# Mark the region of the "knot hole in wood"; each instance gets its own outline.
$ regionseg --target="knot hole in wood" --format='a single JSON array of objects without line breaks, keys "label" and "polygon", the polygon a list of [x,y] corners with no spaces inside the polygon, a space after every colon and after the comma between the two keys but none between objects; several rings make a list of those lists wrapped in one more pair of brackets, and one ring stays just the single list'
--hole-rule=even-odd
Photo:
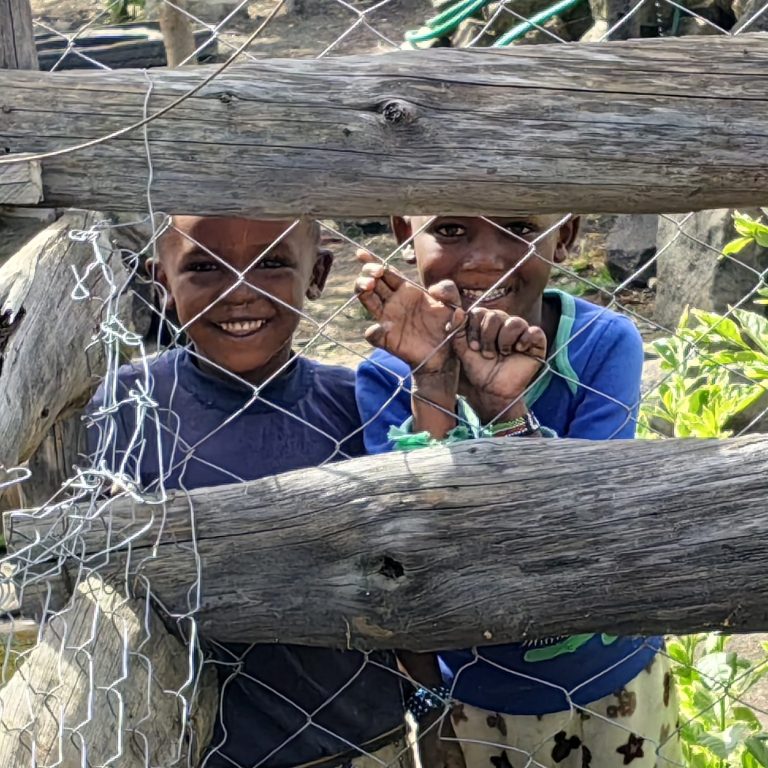
[{"label": "knot hole in wood", "polygon": [[404,568],[402,564],[396,560],[388,556],[384,556],[381,561],[381,564],[378,572],[386,578],[395,580],[404,576]]},{"label": "knot hole in wood", "polygon": [[400,100],[389,100],[382,103],[380,107],[380,111],[386,122],[393,125],[406,125],[414,122],[417,118],[417,112],[415,106],[407,102]]}]

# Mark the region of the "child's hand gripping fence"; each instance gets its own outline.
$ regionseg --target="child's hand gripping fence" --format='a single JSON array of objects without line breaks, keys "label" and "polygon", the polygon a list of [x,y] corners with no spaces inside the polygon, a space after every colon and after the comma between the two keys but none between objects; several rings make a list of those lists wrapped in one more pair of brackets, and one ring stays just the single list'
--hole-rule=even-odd
[{"label": "child's hand gripping fence", "polygon": [[[765,29],[768,7],[752,3],[571,4],[337,2],[165,5],[160,10],[129,4],[31,6],[36,30],[64,43],[52,71],[82,64],[105,70],[114,52],[94,43],[93,31],[123,14],[177,24],[176,64],[189,64],[217,44],[215,69],[173,74],[183,86],[154,105],[156,71],[137,75],[145,96],[140,113],[118,104],[102,126],[99,101],[78,119],[81,130],[52,145],[11,106],[0,114],[0,133],[11,152],[46,153],[140,124],[133,134],[113,136],[114,160],[140,146],[141,198],[133,181],[94,176],[85,154],[65,153],[67,174],[42,175],[50,194],[82,194],[83,206],[109,209],[122,182],[132,200],[130,216],[65,213],[0,268],[0,466],[9,550],[0,569],[7,598],[0,722],[0,764],[17,766],[250,766],[444,764],[461,766],[766,765],[762,636],[674,636],[661,648],[657,636],[712,629],[764,630],[762,528],[764,441],[749,434],[765,431],[768,328],[764,315],[766,244],[759,175],[732,160],[744,184],[715,199],[750,209],[734,221],[732,209],[656,216],[646,194],[642,216],[582,215],[580,237],[567,260],[553,264],[545,313],[523,308],[550,329],[543,363],[508,403],[494,390],[492,413],[436,408],[469,438],[517,422],[508,406],[524,406],[560,438],[462,440],[448,449],[336,464],[383,442],[427,398],[419,374],[462,350],[462,393],[468,402],[496,370],[459,344],[466,325],[446,330],[430,352],[395,370],[387,397],[361,398],[358,421],[350,377],[337,373],[317,391],[310,379],[326,376],[308,362],[355,367],[366,359],[369,381],[392,370],[363,338],[372,321],[354,294],[358,248],[399,273],[415,307],[430,275],[424,249],[440,242],[443,259],[469,229],[478,237],[456,263],[490,253],[486,261],[453,273],[463,312],[519,308],[532,279],[555,260],[550,240],[574,221],[570,215],[505,219],[496,199],[492,219],[419,218],[398,244],[384,218],[361,220],[326,206],[323,186],[295,184],[290,210],[284,197],[268,214],[323,212],[319,249],[336,257],[321,296],[302,304],[279,281],[302,260],[291,244],[306,222],[281,225],[269,243],[250,233],[253,247],[233,260],[232,241],[192,233],[160,211],[169,199],[166,168],[180,161],[175,149],[152,135],[158,109],[182,122],[190,89],[221,83],[242,61],[394,51],[402,42],[479,47],[679,35],[731,36]],[[630,317],[645,341],[641,390],[631,399],[615,382],[632,378],[630,361],[605,336]],[[240,348],[296,317],[291,358],[272,336],[275,364],[240,365]],[[147,279],[166,232],[176,227],[187,259],[163,290]],[[182,206],[200,192],[179,184],[173,213],[233,211],[231,190],[212,188],[202,209]],[[390,169],[385,183],[418,205],[373,213],[440,213],[442,178],[432,187],[434,209]],[[732,443],[602,443],[636,428],[641,437],[743,438]],[[695,169],[726,161],[702,154],[680,163],[667,142],[639,159]],[[208,320],[217,326],[208,358],[189,343]],[[408,131],[396,94],[381,94],[384,116]],[[551,153],[565,189],[577,196],[569,158]],[[178,303],[189,285],[214,294],[189,310]],[[488,104],[478,103],[475,142],[495,117]],[[374,332],[376,341],[405,357],[413,346]],[[761,74],[757,70],[746,95],[765,110]],[[472,647],[444,656],[438,677],[431,657],[408,653]],[[459,142],[428,164],[460,165]],[[675,85],[676,59],[654,65]],[[708,75],[712,82],[736,76],[731,64]],[[227,143],[226,119],[206,126]],[[607,377],[590,361],[618,361]],[[438,692],[413,695],[415,678]],[[86,416],[83,407],[102,381],[100,395]],[[701,207],[701,190],[690,188],[691,207]],[[473,199],[466,213],[491,212]],[[499,378],[506,384],[517,369],[513,362]],[[232,189],[251,195],[241,176]],[[546,399],[570,403],[563,414]]]}]

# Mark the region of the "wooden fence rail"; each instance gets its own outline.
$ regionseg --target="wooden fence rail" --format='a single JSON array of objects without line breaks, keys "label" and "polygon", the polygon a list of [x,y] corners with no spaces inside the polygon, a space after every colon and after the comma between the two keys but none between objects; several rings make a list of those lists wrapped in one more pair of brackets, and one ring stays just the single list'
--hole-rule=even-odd
[{"label": "wooden fence rail", "polygon": [[650,634],[718,629],[768,631],[768,552],[763,542],[766,523],[768,436],[719,441],[679,440],[654,441],[490,440],[416,452],[363,458],[236,485],[173,494],[164,504],[139,504],[118,496],[103,506],[102,517],[83,525],[94,508],[62,510],[56,519],[37,520],[16,512],[7,521],[11,547],[32,572],[57,571],[56,558],[62,552],[78,552],[84,568],[98,567],[100,573],[124,573],[127,544],[131,539],[130,577],[145,577],[162,606],[179,616],[189,613],[198,597],[195,585],[201,585],[200,631],[222,640],[430,650],[574,633]]},{"label": "wooden fence rail", "polygon": [[[311,60],[269,60],[231,68],[147,127],[154,177],[150,185],[155,208],[173,213],[360,216],[398,213],[631,212],[668,212],[765,204],[768,187],[768,36],[759,34],[727,38],[681,38],[572,45],[527,46],[508,50],[437,50]],[[201,83],[213,70],[201,67],[178,71],[169,70],[60,73],[0,72],[0,145],[16,156],[73,147],[141,122],[148,93],[151,115]],[[90,148],[43,160],[44,204],[113,210],[143,209],[151,175],[140,128]],[[10,166],[0,157],[0,176]]]}]

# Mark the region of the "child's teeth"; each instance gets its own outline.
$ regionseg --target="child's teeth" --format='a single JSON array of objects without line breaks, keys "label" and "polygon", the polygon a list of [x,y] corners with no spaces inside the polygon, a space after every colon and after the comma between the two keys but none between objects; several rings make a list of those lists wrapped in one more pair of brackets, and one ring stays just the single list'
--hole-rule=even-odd
[{"label": "child's teeth", "polygon": [[221,328],[228,332],[252,332],[257,330],[262,326],[264,321],[260,320],[255,320],[253,321],[248,321],[226,322],[220,324]]},{"label": "child's teeth", "polygon": [[506,292],[506,290],[502,288],[498,288],[490,291],[463,289],[463,294],[469,298],[474,300],[493,301],[504,296]]}]

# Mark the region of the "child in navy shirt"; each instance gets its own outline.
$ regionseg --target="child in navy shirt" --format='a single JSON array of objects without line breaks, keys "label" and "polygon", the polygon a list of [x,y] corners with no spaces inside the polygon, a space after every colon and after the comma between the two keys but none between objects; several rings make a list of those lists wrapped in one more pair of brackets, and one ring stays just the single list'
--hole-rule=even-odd
[{"label": "child in navy shirt", "polygon": [[[459,436],[461,426],[478,436],[556,436],[594,439],[633,438],[644,354],[638,332],[628,318],[547,287],[552,265],[563,261],[577,233],[578,220],[542,216],[490,219],[440,216],[435,218],[397,218],[392,221],[401,244],[411,240],[419,273],[426,291],[363,252],[364,267],[356,286],[360,299],[376,321],[365,335],[377,349],[357,370],[357,398],[365,428],[365,444],[371,454]],[[634,768],[680,764],[675,693],[661,638],[620,638],[604,635],[584,635],[439,653],[437,659],[412,655],[403,658],[414,677],[426,686],[438,686],[457,703],[444,727],[459,739],[467,766],[497,768],[535,764],[568,768],[600,768],[632,764]],[[420,712],[436,718],[438,700],[421,693]]]},{"label": "child in navy shirt", "polygon": [[[330,267],[330,255],[318,249],[319,229],[314,221],[295,224],[228,218],[175,217],[171,228],[161,239],[155,273],[192,344],[165,352],[147,364],[126,365],[108,374],[91,404],[90,447],[103,466],[117,476],[118,484],[148,492],[236,483],[364,453],[354,395],[354,374],[347,369],[323,365],[294,354],[292,344],[305,297],[318,298]],[[375,766],[408,762],[403,738],[404,704],[392,656],[288,645],[249,645],[217,642],[214,636],[202,640],[218,671],[221,700],[214,736],[203,764],[209,768],[324,766]]]}]

